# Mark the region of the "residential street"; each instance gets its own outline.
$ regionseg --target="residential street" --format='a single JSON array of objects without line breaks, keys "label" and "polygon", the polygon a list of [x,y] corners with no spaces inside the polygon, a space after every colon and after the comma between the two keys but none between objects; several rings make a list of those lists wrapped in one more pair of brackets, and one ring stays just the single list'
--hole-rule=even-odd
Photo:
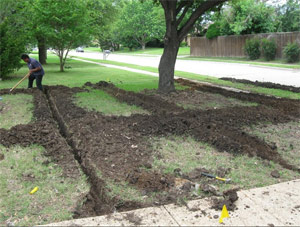
[{"label": "residential street", "polygon": [[[205,61],[187,60],[182,60],[178,59],[176,63],[175,70],[188,72],[203,75],[211,76],[219,78],[224,77],[230,77],[238,79],[245,79],[253,81],[268,82],[277,83],[279,84],[300,87],[300,69],[290,69],[273,67],[263,66],[259,66],[247,64],[236,63],[214,62]],[[111,54],[106,58],[109,60],[120,62],[128,63],[137,65],[146,66],[158,67],[160,59],[160,56],[151,56],[135,55]],[[102,53],[91,53],[87,52],[81,53],[73,51],[69,54],[73,56],[78,56],[87,58],[98,59],[103,59]]]}]

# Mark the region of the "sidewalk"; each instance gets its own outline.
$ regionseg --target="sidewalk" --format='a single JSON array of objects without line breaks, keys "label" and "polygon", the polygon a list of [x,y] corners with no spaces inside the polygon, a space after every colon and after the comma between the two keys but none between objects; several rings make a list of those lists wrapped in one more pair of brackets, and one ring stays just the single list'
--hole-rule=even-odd
[{"label": "sidewalk", "polygon": [[211,203],[209,198],[198,200],[188,202],[188,206],[167,205],[136,210],[120,213],[115,213],[110,215],[86,218],[50,224],[46,226],[134,226],[300,226],[300,179],[265,187],[252,189],[238,192],[239,199],[235,203],[238,208],[234,211],[229,211],[229,218],[223,218],[223,224],[218,223],[222,211],[211,210]]}]

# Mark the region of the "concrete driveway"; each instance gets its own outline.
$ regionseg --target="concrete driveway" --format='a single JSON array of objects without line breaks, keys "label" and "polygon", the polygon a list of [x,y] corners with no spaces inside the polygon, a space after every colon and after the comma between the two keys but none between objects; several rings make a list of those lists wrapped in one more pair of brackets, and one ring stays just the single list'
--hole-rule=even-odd
[{"label": "concrete driveway", "polygon": [[[224,77],[230,77],[238,79],[245,79],[253,81],[268,82],[277,83],[279,84],[300,87],[300,69],[289,69],[273,67],[263,66],[259,66],[247,64],[236,63],[214,62],[203,61],[189,60],[183,60],[177,59],[175,70],[188,72],[197,74],[210,76],[219,78]],[[160,56],[131,55],[115,54],[111,54],[106,58],[109,60],[120,62],[133,64],[143,66],[147,66],[158,67],[160,59]],[[84,52],[86,53],[71,52],[70,55],[83,57],[95,59],[103,59],[102,53],[94,53]]]}]

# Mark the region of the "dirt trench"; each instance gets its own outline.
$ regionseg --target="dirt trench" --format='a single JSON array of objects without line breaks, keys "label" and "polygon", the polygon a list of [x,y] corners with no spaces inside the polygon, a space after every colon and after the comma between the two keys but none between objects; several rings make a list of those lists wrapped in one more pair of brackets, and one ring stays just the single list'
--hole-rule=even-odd
[{"label": "dirt trench", "polygon": [[[235,154],[242,154],[259,157],[279,163],[286,168],[299,171],[296,167],[288,163],[278,153],[276,149],[260,139],[243,132],[242,127],[268,121],[274,124],[299,120],[300,102],[296,100],[280,99],[252,94],[245,94],[227,91],[218,88],[200,85],[179,79],[179,82],[190,87],[190,91],[197,90],[210,93],[215,93],[245,101],[257,102],[259,106],[245,106],[203,110],[187,110],[180,107],[163,95],[155,95],[144,93],[137,93],[125,91],[105,82],[95,84],[87,83],[86,85],[94,88],[103,90],[116,98],[121,102],[139,106],[149,111],[151,115],[142,115],[138,114],[128,117],[106,116],[93,110],[89,112],[75,105],[73,95],[80,92],[89,90],[84,88],[70,88],[63,86],[52,86],[46,87],[46,96],[38,91],[33,91],[35,108],[34,113],[37,122],[26,125],[18,125],[9,130],[0,129],[0,144],[7,146],[18,144],[25,146],[37,143],[45,147],[49,156],[63,168],[66,177],[78,177],[80,167],[88,177],[91,187],[90,193],[84,199],[84,204],[73,213],[75,218],[107,214],[116,210],[120,211],[173,202],[185,194],[178,195],[178,191],[174,190],[175,176],[162,174],[151,169],[153,150],[149,138],[174,135],[185,136],[191,136],[199,141],[206,142],[221,152],[226,151]],[[126,182],[146,195],[157,192],[165,191],[166,195],[155,198],[154,203],[125,200],[115,196],[110,196],[110,190],[107,186],[109,181],[119,184]],[[28,90],[17,89],[17,93],[28,93]],[[1,90],[0,94],[6,94],[7,90]],[[143,170],[146,166],[147,171]]]}]

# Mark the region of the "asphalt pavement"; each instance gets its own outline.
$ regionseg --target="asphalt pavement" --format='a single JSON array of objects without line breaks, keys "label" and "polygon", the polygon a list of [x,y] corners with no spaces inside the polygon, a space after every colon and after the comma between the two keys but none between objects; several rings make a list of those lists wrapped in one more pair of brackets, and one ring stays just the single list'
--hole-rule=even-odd
[{"label": "asphalt pavement", "polygon": [[[267,82],[277,83],[279,84],[300,87],[300,69],[291,69],[274,67],[253,65],[244,63],[213,62],[209,61],[191,60],[187,60],[177,59],[175,67],[175,70],[188,72],[192,73],[220,78],[223,77],[229,77],[237,79],[244,79],[252,81]],[[110,53],[106,59],[108,60],[144,66],[158,67],[161,56],[131,55],[120,54],[116,54]],[[73,51],[69,54],[72,56],[76,56],[94,59],[103,59],[103,53],[87,52],[82,53]]]}]

